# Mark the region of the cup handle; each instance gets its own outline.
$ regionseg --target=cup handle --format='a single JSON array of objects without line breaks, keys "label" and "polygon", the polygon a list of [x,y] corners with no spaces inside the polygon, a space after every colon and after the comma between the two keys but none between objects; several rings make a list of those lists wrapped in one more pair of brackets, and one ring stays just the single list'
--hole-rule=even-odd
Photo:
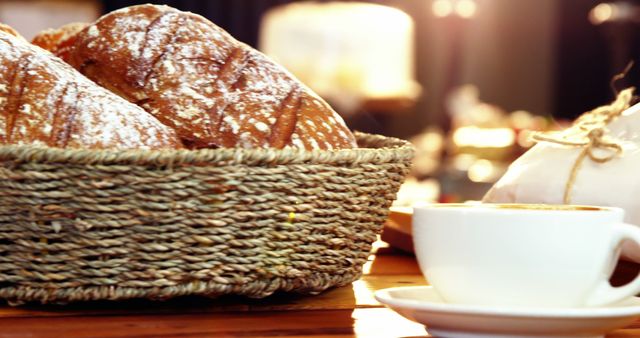
[{"label": "cup handle", "polygon": [[[589,296],[585,303],[586,306],[599,306],[614,303],[633,296],[640,293],[640,275],[636,276],[634,280],[627,284],[619,287],[613,287],[608,280],[609,276],[603,275],[604,279],[595,289],[592,295]],[[621,223],[614,226],[614,235],[611,244],[610,252],[613,253],[621,246],[624,240],[630,240],[635,242],[640,246],[640,230],[637,226],[625,223]]]}]

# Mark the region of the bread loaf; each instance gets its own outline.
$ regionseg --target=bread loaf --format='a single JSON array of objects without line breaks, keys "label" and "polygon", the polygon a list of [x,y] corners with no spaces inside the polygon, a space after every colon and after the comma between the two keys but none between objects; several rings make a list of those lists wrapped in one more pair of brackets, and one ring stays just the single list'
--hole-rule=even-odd
[{"label": "bread loaf", "polygon": [[75,43],[75,39],[78,32],[88,26],[88,23],[71,23],[56,29],[49,29],[41,32],[34,37],[31,42],[33,44],[50,51],[58,56],[62,58],[67,58],[70,49]]},{"label": "bread loaf", "polygon": [[5,24],[1,23],[0,24],[0,32],[4,32],[19,38],[24,39],[18,32],[11,27]]},{"label": "bread loaf", "polygon": [[119,149],[134,148],[150,149],[169,148],[180,148],[181,144],[174,131],[163,125],[145,111],[90,81],[67,64],[50,53],[8,33],[3,29],[0,33],[0,144],[34,144],[65,148],[115,148]]},{"label": "bread loaf", "polygon": [[177,10],[166,6],[141,5],[122,9],[106,15],[77,34],[73,48],[66,54],[59,54],[69,63],[92,80],[142,107],[168,126],[174,128],[185,144],[191,147],[269,147],[282,148],[288,146],[306,149],[332,149],[356,147],[355,139],[340,117],[330,106],[281,67],[259,52],[236,40],[223,30],[201,16]]}]

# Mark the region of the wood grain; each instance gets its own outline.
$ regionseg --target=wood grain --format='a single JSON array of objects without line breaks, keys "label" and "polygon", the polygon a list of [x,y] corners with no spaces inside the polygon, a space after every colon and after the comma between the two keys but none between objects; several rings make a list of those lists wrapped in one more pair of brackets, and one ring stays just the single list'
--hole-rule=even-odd
[{"label": "wood grain", "polygon": [[[409,321],[378,303],[372,295],[375,290],[396,286],[419,285],[425,283],[413,256],[400,253],[387,248],[378,251],[366,268],[367,274],[349,286],[333,289],[316,296],[280,294],[260,300],[237,297],[224,297],[217,299],[186,297],[164,302],[137,300],[118,302],[102,302],[76,303],[63,306],[50,306],[33,305],[18,307],[0,306],[0,338],[9,337],[96,337],[101,338],[144,337],[324,337],[340,338],[365,337],[430,337],[422,325]],[[627,328],[611,332],[606,338],[619,338],[640,337],[640,320]]]}]

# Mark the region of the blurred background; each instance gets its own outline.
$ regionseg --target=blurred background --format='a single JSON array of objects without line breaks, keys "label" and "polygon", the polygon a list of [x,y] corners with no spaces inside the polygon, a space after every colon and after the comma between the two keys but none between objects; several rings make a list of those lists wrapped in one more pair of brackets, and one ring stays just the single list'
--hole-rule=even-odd
[{"label": "blurred background", "polygon": [[[614,99],[609,80],[632,60],[638,60],[640,46],[637,26],[640,22],[640,1],[550,0],[523,1],[503,0],[393,0],[355,1],[227,0],[199,1],[195,0],[147,1],[0,0],[0,21],[11,25],[29,39],[41,30],[73,22],[90,22],[106,12],[130,5],[149,2],[164,4],[203,15],[242,41],[264,52],[288,69],[327,100],[341,114],[352,129],[409,139],[417,146],[418,151],[412,176],[399,195],[398,205],[410,205],[418,196],[421,201],[462,201],[479,199],[514,159],[531,146],[527,133],[533,130],[550,130],[564,128],[578,115]],[[636,66],[620,84],[620,88],[639,83]]]}]

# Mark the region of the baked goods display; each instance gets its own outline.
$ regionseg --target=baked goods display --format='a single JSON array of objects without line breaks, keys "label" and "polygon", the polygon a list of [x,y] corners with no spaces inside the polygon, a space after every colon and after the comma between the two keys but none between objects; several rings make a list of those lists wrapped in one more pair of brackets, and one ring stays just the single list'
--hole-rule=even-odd
[{"label": "baked goods display", "polygon": [[235,147],[250,148],[263,147],[282,148],[287,146],[305,149],[332,149],[356,147],[355,139],[338,114],[325,102],[281,67],[259,52],[236,40],[223,30],[201,16],[164,6],[141,5],[126,8],[109,13],[79,32],[73,39],[73,47],[60,49],[54,45],[51,50],[95,82],[140,106],[177,132],[186,145],[193,148],[214,147]]},{"label": "baked goods display", "polygon": [[[7,33],[0,33],[0,145],[0,167],[0,258],[0,298],[15,304],[33,301],[47,303],[138,298],[163,299],[188,295],[217,296],[231,294],[262,298],[276,292],[317,293],[331,287],[346,285],[359,278],[400,184],[409,170],[413,149],[406,141],[371,134],[351,134],[340,117],[326,103],[265,56],[240,43],[202,17],[162,6],[143,5],[113,12],[86,27],[72,26],[39,34],[33,41],[69,61]],[[93,151],[98,148],[170,149],[186,147],[185,151]],[[302,150],[340,148],[344,150],[316,152]]]},{"label": "baked goods display", "polygon": [[11,30],[4,27],[0,33],[0,144],[32,144],[63,148],[170,149],[183,147],[174,131],[163,125],[145,111],[90,81],[61,60],[48,52],[30,44],[26,40],[10,34]]},{"label": "baked goods display", "polygon": [[[164,6],[141,5],[126,8],[107,14],[93,23],[71,23],[56,29],[48,29],[35,36],[31,43],[55,54],[97,84],[91,83],[54,57],[23,42],[16,48],[27,56],[14,55],[5,57],[4,80],[12,92],[5,92],[5,113],[20,118],[6,117],[7,130],[4,143],[40,143],[57,147],[112,148],[179,148],[183,145],[191,149],[224,147],[261,148],[340,149],[357,147],[355,138],[342,119],[328,104],[281,67],[256,50],[236,40],[223,30],[201,16]],[[9,38],[4,33],[5,55],[17,42],[18,38]],[[0,24],[0,31],[22,38],[11,27]],[[114,99],[114,93],[134,104]],[[39,64],[28,61],[24,58],[41,60]],[[14,112],[27,106],[32,110]],[[22,134],[15,133],[14,128],[24,130]],[[22,62],[35,69],[26,69]],[[145,109],[145,114],[133,104]]]}]

